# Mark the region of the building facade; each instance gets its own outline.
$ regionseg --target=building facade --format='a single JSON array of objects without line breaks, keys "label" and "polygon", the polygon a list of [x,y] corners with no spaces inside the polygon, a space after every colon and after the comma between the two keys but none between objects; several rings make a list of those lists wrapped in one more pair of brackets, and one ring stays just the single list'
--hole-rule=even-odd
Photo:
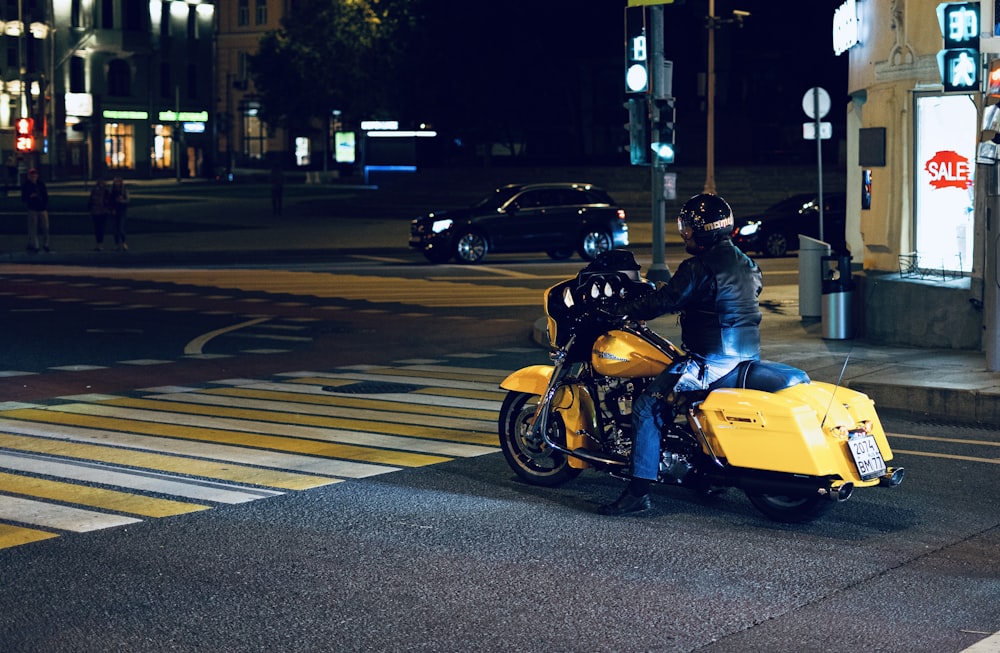
[{"label": "building facade", "polygon": [[290,11],[291,0],[230,0],[219,5],[216,21],[217,39],[215,93],[216,100],[218,160],[223,162],[228,173],[237,167],[263,167],[275,164],[286,165],[290,150],[288,132],[281,127],[271,129],[258,117],[259,101],[249,72],[248,57],[256,53],[260,39],[267,33],[279,29],[282,18]]},{"label": "building facade", "polygon": [[[863,287],[856,308],[866,339],[911,346],[980,349],[984,344],[986,290],[983,285],[987,260],[985,212],[982,207],[980,178],[983,166],[976,164],[984,97],[979,90],[957,91],[945,88],[938,53],[944,48],[937,0],[846,0],[834,18],[834,42],[849,59],[847,127],[848,241],[855,262],[864,264]],[[978,32],[981,26],[960,8],[950,28]],[[970,79],[982,73],[980,60],[947,69]]]},{"label": "building facade", "polygon": [[[210,117],[213,107],[214,3],[206,1],[154,0],[21,0],[2,4],[8,55],[4,68],[4,94],[0,96],[0,128],[14,136],[13,121],[24,115],[34,119],[36,142],[32,151],[16,151],[13,136],[3,148],[8,165],[16,158],[20,168],[36,166],[52,179],[92,178],[117,174],[135,177],[173,176],[194,177],[209,174],[214,153]],[[11,28],[11,21],[25,28]]]}]

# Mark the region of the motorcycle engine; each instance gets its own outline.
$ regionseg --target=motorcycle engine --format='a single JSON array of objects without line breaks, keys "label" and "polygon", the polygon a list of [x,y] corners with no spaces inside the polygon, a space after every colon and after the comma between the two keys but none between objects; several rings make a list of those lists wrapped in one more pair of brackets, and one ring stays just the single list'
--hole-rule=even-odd
[{"label": "motorcycle engine", "polygon": [[673,424],[661,433],[660,479],[666,482],[681,483],[694,467],[693,459],[701,449],[691,434],[678,424]]},{"label": "motorcycle engine", "polygon": [[633,380],[604,377],[598,385],[601,420],[603,427],[603,447],[606,452],[626,459],[630,458],[633,442],[631,416],[633,400],[641,391]]}]

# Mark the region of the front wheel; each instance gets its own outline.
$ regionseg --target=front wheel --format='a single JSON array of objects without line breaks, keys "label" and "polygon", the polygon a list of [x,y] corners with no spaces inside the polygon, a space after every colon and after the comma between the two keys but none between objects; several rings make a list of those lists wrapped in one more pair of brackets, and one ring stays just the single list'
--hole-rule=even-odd
[{"label": "front wheel", "polygon": [[772,520],[785,523],[804,523],[813,521],[829,512],[836,503],[828,497],[818,493],[798,496],[788,496],[746,491],[747,496],[752,504],[761,512]]},{"label": "front wheel", "polygon": [[[534,485],[554,487],[565,483],[579,475],[581,470],[571,467],[567,456],[547,445],[542,437],[533,434],[532,426],[540,396],[519,392],[509,392],[502,405],[499,418],[499,438],[502,451],[509,465],[522,480]],[[549,417],[547,436],[551,441],[564,442],[564,428],[557,414]]]},{"label": "front wheel", "polygon": [[787,255],[789,248],[789,240],[782,232],[776,232],[767,235],[765,239],[764,248],[764,253],[771,257],[783,257]]}]

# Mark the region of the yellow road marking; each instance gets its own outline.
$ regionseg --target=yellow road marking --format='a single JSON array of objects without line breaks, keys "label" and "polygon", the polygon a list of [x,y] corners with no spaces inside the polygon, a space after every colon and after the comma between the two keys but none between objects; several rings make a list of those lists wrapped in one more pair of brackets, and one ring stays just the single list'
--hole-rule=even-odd
[{"label": "yellow road marking", "polygon": [[8,548],[43,540],[58,537],[56,533],[51,533],[34,529],[4,524],[0,524],[0,549]]},{"label": "yellow road marking", "polygon": [[0,472],[0,491],[104,509],[149,517],[163,517],[188,513],[208,509],[209,506],[151,497],[89,486],[49,480]]},{"label": "yellow road marking", "polygon": [[[206,394],[261,399],[315,405],[326,405],[357,408],[374,411],[397,412],[436,416],[459,417],[470,419],[492,420],[496,418],[496,413],[492,411],[454,407],[431,406],[364,398],[345,397],[341,395],[317,395],[266,390],[256,390],[244,387],[234,388],[213,388],[200,392]],[[451,396],[466,396],[464,395],[447,395]]]},{"label": "yellow road marking", "polygon": [[[53,423],[107,430],[112,430],[248,447],[279,451],[408,467],[422,466],[452,460],[446,457],[332,443],[323,441],[208,428],[186,425],[178,425],[59,411],[55,406],[53,410],[29,409],[18,409],[4,413],[4,417],[47,423]],[[192,405],[192,413],[222,416],[223,412],[213,407],[205,411],[204,407]],[[114,400],[127,403],[110,405],[128,405],[127,401],[143,401],[139,400]],[[237,413],[251,414],[258,411],[237,411]],[[335,420],[351,424],[353,420]],[[161,410],[166,406],[160,405]]]},{"label": "yellow road marking", "polygon": [[979,446],[991,446],[1000,447],[1000,441],[989,441],[979,440],[957,439],[953,438],[891,433],[886,433],[887,436],[893,438],[901,438],[917,440],[932,441],[947,443],[965,444]]},{"label": "yellow road marking", "polygon": [[0,447],[112,464],[149,469],[173,473],[290,490],[302,490],[339,482],[339,479],[277,471],[229,463],[218,463],[182,457],[120,449],[109,447],[56,440],[12,435],[0,433]]},{"label": "yellow road marking", "polygon": [[202,354],[204,345],[212,339],[220,335],[255,325],[270,320],[270,317],[257,318],[238,324],[222,328],[209,332],[198,337],[189,342],[185,347],[184,352],[185,355],[198,355]]},{"label": "yellow road marking", "polygon": [[944,458],[954,460],[960,460],[974,462],[979,462],[993,464],[1000,464],[1000,459],[993,459],[951,454],[935,453],[906,450],[893,449],[893,454],[904,454],[928,457]]}]

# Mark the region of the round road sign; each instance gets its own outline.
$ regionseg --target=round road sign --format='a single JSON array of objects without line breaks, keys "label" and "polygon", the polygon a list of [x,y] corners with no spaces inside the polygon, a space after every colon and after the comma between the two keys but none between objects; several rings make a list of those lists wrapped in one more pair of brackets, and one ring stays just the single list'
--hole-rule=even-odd
[{"label": "round road sign", "polygon": [[[814,119],[820,119],[826,116],[830,108],[830,97],[826,90],[820,87],[813,87],[807,91],[803,98],[802,103],[803,108],[807,116]],[[816,112],[817,104],[818,100],[818,116]]]}]

